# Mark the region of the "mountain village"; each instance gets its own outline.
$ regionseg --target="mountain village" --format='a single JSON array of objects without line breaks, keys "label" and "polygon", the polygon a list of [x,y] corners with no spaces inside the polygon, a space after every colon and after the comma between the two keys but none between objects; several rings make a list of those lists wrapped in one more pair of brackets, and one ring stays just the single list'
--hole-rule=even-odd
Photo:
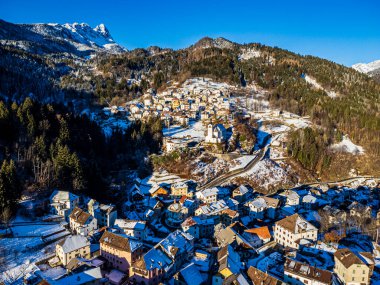
[{"label": "mountain village", "polygon": [[[47,201],[24,200],[26,209],[40,207],[44,215],[31,221],[19,215],[2,230],[3,237],[0,241],[2,265],[1,278],[5,284],[176,284],[182,285],[227,284],[370,284],[370,280],[380,281],[380,247],[378,243],[378,230],[380,223],[380,199],[377,179],[367,177],[347,183],[322,183],[314,185],[300,185],[265,194],[248,185],[231,183],[232,176],[214,183],[215,177],[201,185],[192,179],[185,179],[162,170],[146,178],[135,177],[132,185],[112,185],[115,191],[124,192],[122,206],[100,203],[92,198],[56,189]],[[186,81],[180,88],[176,85],[161,93],[144,95],[141,100],[128,103],[124,106],[105,108],[93,117],[102,125],[105,133],[114,128],[122,129],[135,120],[144,120],[152,116],[159,116],[165,126],[163,153],[190,148],[200,148],[219,156],[229,152],[224,146],[231,136],[231,128],[234,117],[252,118],[276,122],[275,126],[259,125],[258,141],[249,152],[242,149],[234,151],[230,171],[234,174],[246,171],[248,166],[269,158],[281,163],[281,157],[285,154],[286,132],[293,128],[301,128],[310,124],[309,119],[267,108],[262,92],[254,87],[250,89],[253,95],[244,100],[234,95],[236,88],[224,83],[216,83],[206,78],[196,78]]]}]

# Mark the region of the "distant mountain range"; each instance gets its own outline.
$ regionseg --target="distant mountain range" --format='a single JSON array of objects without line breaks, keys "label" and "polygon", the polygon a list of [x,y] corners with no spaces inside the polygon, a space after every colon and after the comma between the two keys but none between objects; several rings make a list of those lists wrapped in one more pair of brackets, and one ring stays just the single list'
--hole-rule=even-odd
[{"label": "distant mountain range", "polygon": [[1,45],[14,47],[25,51],[37,54],[43,54],[66,53],[82,57],[88,56],[92,53],[97,52],[120,53],[127,50],[114,41],[110,33],[103,23],[93,28],[85,23],[61,24],[52,23],[44,24],[15,24],[0,20],[0,43]]},{"label": "distant mountain range", "polygon": [[372,62],[365,64],[367,63],[361,63],[355,64],[351,67],[354,69],[358,71],[368,75],[379,81],[380,81],[380,60],[377,60]]}]

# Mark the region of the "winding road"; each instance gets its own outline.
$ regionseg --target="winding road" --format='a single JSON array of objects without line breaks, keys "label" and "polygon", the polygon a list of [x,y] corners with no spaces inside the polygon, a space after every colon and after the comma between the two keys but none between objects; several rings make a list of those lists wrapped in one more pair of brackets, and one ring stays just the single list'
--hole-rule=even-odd
[{"label": "winding road", "polygon": [[216,186],[221,185],[230,179],[235,177],[253,168],[259,161],[263,159],[265,155],[269,148],[270,144],[267,143],[271,139],[271,135],[268,135],[263,141],[263,143],[264,147],[260,149],[257,153],[256,157],[249,162],[244,168],[236,169],[221,175],[221,176],[216,177],[208,182],[202,186],[198,188],[198,191],[205,190],[203,189],[211,188]]}]

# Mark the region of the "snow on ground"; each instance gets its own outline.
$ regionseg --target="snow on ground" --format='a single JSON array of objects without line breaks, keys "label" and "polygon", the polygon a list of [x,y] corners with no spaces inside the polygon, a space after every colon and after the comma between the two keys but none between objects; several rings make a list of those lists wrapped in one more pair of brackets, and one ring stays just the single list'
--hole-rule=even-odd
[{"label": "snow on ground", "polygon": [[191,173],[198,178],[197,181],[198,181],[202,184],[210,180],[215,178],[215,177],[224,173],[228,170],[230,166],[228,162],[226,160],[220,159],[218,158],[211,163],[207,163],[199,161],[194,165],[194,169]]},{"label": "snow on ground", "polygon": [[6,238],[0,239],[0,257],[4,258],[3,261],[5,263],[0,266],[0,282],[1,280],[8,284],[15,284],[22,283],[19,279],[35,269],[34,261],[35,262],[42,259],[48,255],[55,252],[55,246],[57,242],[45,247],[40,237],[35,237],[33,238]]},{"label": "snow on ground", "polygon": [[190,137],[197,140],[198,141],[204,140],[205,136],[205,127],[203,126],[201,121],[196,121],[198,122],[190,122],[188,127],[186,128],[182,128],[181,126],[175,125],[163,129],[163,135],[166,137],[179,138]]},{"label": "snow on ground", "polygon": [[255,158],[255,155],[246,155],[239,158],[232,160],[230,163],[229,171],[231,171],[244,168],[245,167]]},{"label": "snow on ground", "polygon": [[194,78],[188,79],[182,84],[183,88],[189,89],[196,92],[198,90],[218,90],[225,91],[225,89],[229,89],[234,87],[224,82],[215,82],[211,80],[213,79],[200,77],[198,78]]},{"label": "snow on ground", "polygon": [[269,159],[265,158],[255,164],[252,168],[238,176],[251,180],[255,182],[263,188],[267,189],[271,186],[277,185],[288,182],[288,174],[280,165]]},{"label": "snow on ground", "polygon": [[343,136],[343,140],[340,142],[329,147],[333,150],[340,152],[345,152],[350,153],[355,155],[359,155],[364,154],[364,150],[363,147],[357,145],[352,142],[348,137],[349,136]]},{"label": "snow on ground", "polygon": [[16,225],[12,226],[12,231],[15,237],[41,237],[47,235],[52,234],[59,231],[63,229],[59,224],[48,224],[44,225],[42,224],[39,224],[35,225]]},{"label": "snow on ground", "polygon": [[317,89],[319,90],[323,90],[328,96],[332,98],[336,98],[337,97],[337,93],[333,91],[329,90],[327,90],[322,86],[313,78],[308,75],[305,75],[304,77],[305,81],[312,85]]},{"label": "snow on ground", "polygon": [[290,130],[291,128],[288,126],[281,124],[266,124],[261,127],[261,129],[262,131],[273,134],[275,133],[286,132]]}]

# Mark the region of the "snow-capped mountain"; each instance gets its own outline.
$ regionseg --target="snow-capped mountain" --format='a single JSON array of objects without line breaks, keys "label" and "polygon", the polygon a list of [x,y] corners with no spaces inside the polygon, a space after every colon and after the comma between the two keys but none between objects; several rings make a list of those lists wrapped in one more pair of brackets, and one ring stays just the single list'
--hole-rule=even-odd
[{"label": "snow-capped mountain", "polygon": [[29,52],[41,54],[58,53],[63,53],[74,54],[78,56],[87,56],[95,52],[101,52],[120,53],[126,51],[126,49],[117,44],[113,39],[105,25],[101,24],[92,29],[87,23],[59,24],[54,23],[42,24],[13,24],[0,20],[0,44],[15,47]]},{"label": "snow-capped mountain", "polygon": [[367,74],[369,74],[378,70],[380,70],[380,60],[377,60],[366,64],[364,63],[353,64],[352,68],[360,72]]}]

